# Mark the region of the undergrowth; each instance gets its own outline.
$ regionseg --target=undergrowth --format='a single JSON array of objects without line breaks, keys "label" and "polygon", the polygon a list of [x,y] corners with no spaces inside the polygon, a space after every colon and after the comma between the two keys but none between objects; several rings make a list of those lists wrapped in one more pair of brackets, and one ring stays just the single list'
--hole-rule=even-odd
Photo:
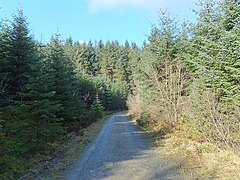
[{"label": "undergrowth", "polygon": [[55,152],[50,156],[48,157],[53,158],[57,158],[56,162],[49,162],[42,159],[46,159],[46,156],[45,158],[41,156],[42,157],[35,158],[31,160],[31,164],[38,168],[34,171],[38,171],[38,173],[32,172],[30,169],[29,173],[24,176],[23,179],[31,179],[40,178],[52,180],[53,179],[58,179],[62,177],[64,172],[69,168],[71,167],[71,166],[81,153],[86,147],[88,145],[92,142],[102,127],[103,124],[108,117],[109,116],[105,116],[105,117],[97,121],[92,123],[91,125],[84,129],[82,129],[75,133],[70,134],[70,138],[66,141],[61,144],[62,145],[57,145]]}]

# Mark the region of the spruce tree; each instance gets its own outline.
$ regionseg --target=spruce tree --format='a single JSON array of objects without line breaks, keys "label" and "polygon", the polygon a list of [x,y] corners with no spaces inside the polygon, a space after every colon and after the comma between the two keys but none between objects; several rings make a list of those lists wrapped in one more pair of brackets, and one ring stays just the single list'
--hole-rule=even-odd
[{"label": "spruce tree", "polygon": [[29,33],[28,25],[21,9],[20,9],[17,16],[14,16],[14,19],[12,25],[12,31],[10,37],[10,52],[11,56],[10,61],[11,66],[8,73],[9,85],[9,92],[15,101],[19,101],[23,100],[21,94],[26,92],[27,90],[27,86],[29,82],[29,78],[33,72],[32,66],[31,66],[34,62],[36,53],[33,40]]},{"label": "spruce tree", "polygon": [[77,111],[76,106],[77,108],[77,103],[74,97],[75,85],[75,74],[73,71],[73,63],[65,56],[64,49],[59,38],[59,35],[54,36],[56,37],[52,37],[51,41],[47,48],[47,55],[46,60],[51,69],[53,78],[53,84],[51,90],[55,92],[55,94],[52,100],[57,101],[61,104],[61,108],[57,114],[57,117],[63,119],[65,123],[70,122],[74,119],[76,119]]},{"label": "spruce tree", "polygon": [[102,51],[102,59],[100,63],[100,74],[105,77],[108,78],[112,77],[111,76],[112,71],[110,65],[109,60],[110,62],[109,58],[111,51],[110,53],[111,49],[110,51],[111,47],[111,45],[110,41],[107,41],[103,50]]},{"label": "spruce tree", "polygon": [[105,113],[104,108],[100,100],[98,93],[97,93],[95,97],[95,99],[91,107],[91,112],[93,116],[93,118],[97,119],[96,120],[100,118],[104,117]]}]

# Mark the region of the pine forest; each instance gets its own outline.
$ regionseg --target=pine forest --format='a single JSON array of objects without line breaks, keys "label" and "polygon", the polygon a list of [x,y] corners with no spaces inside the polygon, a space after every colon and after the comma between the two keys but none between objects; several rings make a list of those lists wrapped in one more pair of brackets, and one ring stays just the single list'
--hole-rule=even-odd
[{"label": "pine forest", "polygon": [[[59,145],[68,139],[68,134],[86,128],[109,113],[127,110],[136,119],[139,126],[157,133],[160,138],[168,136],[179,138],[175,141],[183,144],[182,140],[207,142],[218,149],[229,150],[235,154],[239,154],[240,144],[240,2],[236,0],[207,0],[199,4],[200,9],[197,13],[198,17],[195,24],[185,22],[180,24],[166,12],[160,11],[158,24],[154,25],[144,44],[140,48],[136,43],[127,41],[121,45],[117,40],[104,42],[100,40],[81,43],[70,38],[63,40],[60,34],[54,34],[48,43],[43,43],[34,39],[22,8],[9,20],[1,19],[0,28],[0,179],[17,179],[31,166],[29,162],[33,158],[51,155]],[[172,148],[181,146],[180,144],[174,143]]]}]

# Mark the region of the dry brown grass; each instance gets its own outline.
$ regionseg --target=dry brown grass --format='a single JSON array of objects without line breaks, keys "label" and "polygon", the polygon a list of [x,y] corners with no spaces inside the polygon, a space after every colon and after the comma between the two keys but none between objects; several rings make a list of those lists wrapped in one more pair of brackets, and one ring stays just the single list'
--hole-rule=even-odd
[{"label": "dry brown grass", "polygon": [[167,138],[162,140],[164,144],[164,148],[160,150],[164,151],[167,156],[177,163],[180,169],[187,174],[188,179],[223,179],[236,180],[240,179],[240,154],[237,154],[232,151],[228,150],[221,150],[216,146],[208,142],[200,143],[196,141],[182,137],[178,133],[174,133]]}]

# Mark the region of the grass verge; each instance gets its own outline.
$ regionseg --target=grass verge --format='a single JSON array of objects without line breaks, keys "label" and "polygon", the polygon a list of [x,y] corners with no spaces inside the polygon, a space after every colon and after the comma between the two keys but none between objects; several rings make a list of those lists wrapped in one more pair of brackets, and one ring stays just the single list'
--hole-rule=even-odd
[{"label": "grass verge", "polygon": [[54,168],[51,169],[51,173],[48,174],[45,179],[58,179],[62,177],[64,171],[68,170],[72,166],[79,156],[88,145],[91,144],[101,129],[104,123],[109,117],[108,115],[100,120],[91,124],[90,126],[85,129],[82,130],[74,137],[70,139],[72,140],[61,146],[65,146],[66,152],[65,150],[64,156],[61,162],[57,164]]},{"label": "grass verge", "polygon": [[161,145],[162,148],[159,148],[159,150],[164,152],[168,158],[172,160],[178,165],[179,169],[187,175],[188,179],[230,179],[228,180],[240,179],[240,155],[235,152],[231,150],[224,150],[220,149],[212,143],[206,142],[198,142],[192,139],[187,138],[181,136],[181,132],[176,132],[167,135],[162,139],[156,139],[155,142],[157,145]]},{"label": "grass verge", "polygon": [[[219,148],[215,145],[207,141],[202,142],[197,139],[193,138],[193,136],[198,136],[195,134],[198,134],[197,130],[190,130],[185,128],[163,135],[161,128],[162,127],[157,124],[146,127],[142,127],[140,128],[148,132],[149,136],[154,143],[158,148],[160,154],[165,156],[169,160],[175,163],[180,171],[183,172],[186,179],[209,179],[236,180],[240,179],[240,152],[234,151],[230,149],[228,150],[224,150]],[[136,119],[133,118],[133,121],[136,122]]]}]

